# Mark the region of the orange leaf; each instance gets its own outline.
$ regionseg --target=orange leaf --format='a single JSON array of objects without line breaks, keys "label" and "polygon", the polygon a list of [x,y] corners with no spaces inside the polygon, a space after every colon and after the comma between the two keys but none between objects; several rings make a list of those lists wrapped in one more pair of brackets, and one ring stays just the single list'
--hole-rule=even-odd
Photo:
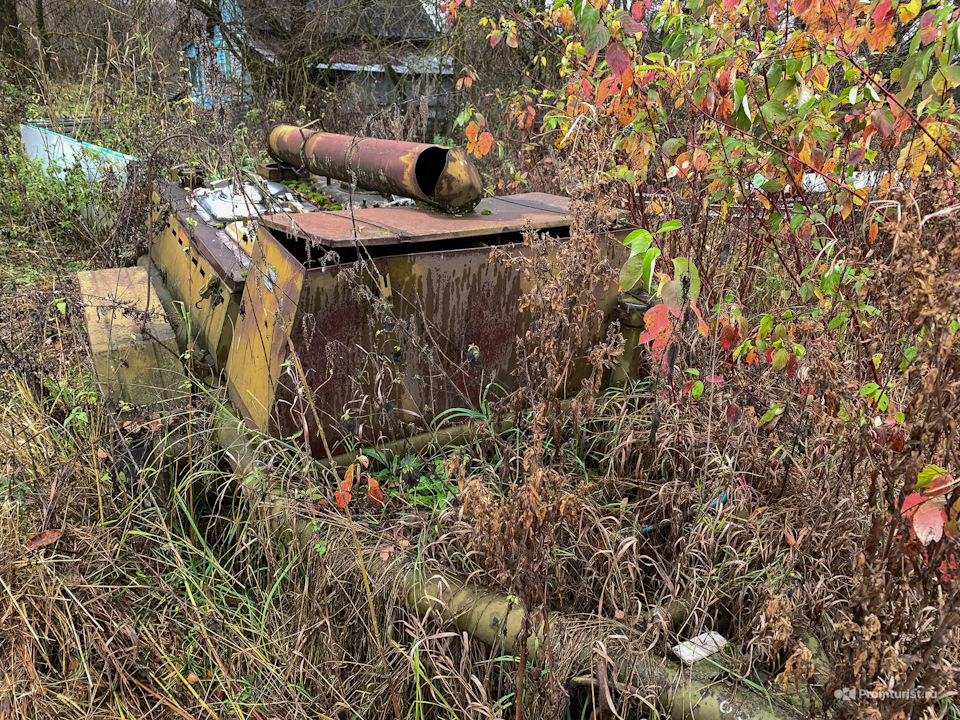
[{"label": "orange leaf", "polygon": [[603,106],[604,102],[609,96],[616,80],[613,76],[609,76],[600,83],[597,92],[596,104],[598,108]]},{"label": "orange leaf", "polygon": [[349,491],[337,490],[335,494],[335,501],[338,508],[345,509],[347,505],[353,497]]},{"label": "orange leaf", "polygon": [[33,536],[26,541],[25,545],[27,549],[35,549],[50,545],[58,541],[63,536],[63,531],[58,529],[49,529]]},{"label": "orange leaf", "polygon": [[621,77],[621,89],[620,91],[621,97],[625,96],[632,84],[634,79],[634,75],[632,67],[627,67]]},{"label": "orange leaf", "polygon": [[465,128],[465,133],[467,138],[471,143],[476,142],[479,132],[479,128],[475,123],[471,123]]},{"label": "orange leaf", "polygon": [[384,496],[378,481],[373,478],[368,478],[368,485],[367,496],[370,502],[376,507],[384,507]]},{"label": "orange leaf", "polygon": [[617,108],[617,118],[620,125],[624,127],[630,124],[638,114],[639,108],[639,104],[636,98],[630,97],[628,98],[622,98]]},{"label": "orange leaf", "polygon": [[490,150],[494,139],[491,133],[485,130],[480,136],[477,143],[477,149],[480,156],[486,155]]}]

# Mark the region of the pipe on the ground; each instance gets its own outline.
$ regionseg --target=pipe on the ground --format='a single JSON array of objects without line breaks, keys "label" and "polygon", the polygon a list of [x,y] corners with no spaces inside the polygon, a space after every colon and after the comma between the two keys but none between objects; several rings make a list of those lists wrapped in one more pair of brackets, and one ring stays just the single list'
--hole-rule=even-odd
[{"label": "pipe on the ground", "polygon": [[315,174],[348,182],[367,190],[398,195],[433,204],[454,212],[471,211],[482,198],[482,185],[479,173],[464,149],[430,144],[393,141],[320,132],[305,127],[278,125],[269,132],[267,144],[270,155],[279,162],[306,169]]}]

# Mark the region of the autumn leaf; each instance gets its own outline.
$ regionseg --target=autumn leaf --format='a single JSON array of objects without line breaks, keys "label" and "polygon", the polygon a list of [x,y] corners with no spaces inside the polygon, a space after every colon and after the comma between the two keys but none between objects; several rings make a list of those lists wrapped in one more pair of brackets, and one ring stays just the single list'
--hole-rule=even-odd
[{"label": "autumn leaf", "polygon": [[630,65],[630,59],[623,45],[618,42],[614,42],[607,47],[605,53],[605,59],[614,77],[618,78],[622,76],[625,71]]},{"label": "autumn leaf", "polygon": [[665,372],[668,370],[667,355],[667,350],[672,334],[672,330],[669,310],[665,304],[658,303],[644,313],[645,329],[638,339],[639,344],[645,344],[651,342],[651,354],[654,360],[659,363]]},{"label": "autumn leaf", "polygon": [[345,509],[347,505],[350,501],[352,499],[352,495],[349,491],[345,491],[339,488],[335,493],[335,500],[337,507],[341,509]]},{"label": "autumn leaf", "polygon": [[939,25],[936,21],[936,15],[934,11],[930,10],[925,13],[921,19],[921,41],[923,45],[927,45],[935,41],[939,34],[938,29]]},{"label": "autumn leaf", "polygon": [[368,480],[367,496],[372,505],[379,508],[383,507],[385,503],[383,493],[377,480],[371,477]]},{"label": "autumn leaf", "polygon": [[25,543],[25,547],[31,550],[50,545],[58,541],[63,536],[63,531],[58,529],[48,529],[29,538]]},{"label": "autumn leaf", "polygon": [[739,406],[735,403],[731,403],[726,410],[726,419],[729,426],[734,427],[738,425],[741,417],[741,412]]},{"label": "autumn leaf", "polygon": [[483,156],[490,152],[494,137],[489,131],[484,131],[479,137],[477,144],[477,149],[479,153],[479,156]]},{"label": "autumn leaf", "polygon": [[922,0],[909,0],[909,2],[901,2],[897,9],[897,15],[900,22],[906,24],[915,18],[919,13],[922,7]]},{"label": "autumn leaf", "polygon": [[914,493],[906,497],[900,512],[910,519],[913,531],[918,539],[925,545],[931,542],[938,541],[942,538],[946,521],[945,500],[942,496],[928,497],[918,493]]},{"label": "autumn leaf", "polygon": [[623,127],[629,125],[637,115],[639,110],[639,103],[636,97],[630,97],[628,98],[622,98],[618,104],[616,112],[618,122]]},{"label": "autumn leaf", "polygon": [[739,327],[731,324],[724,324],[720,334],[720,342],[722,347],[725,352],[729,352],[738,341],[740,337]]},{"label": "autumn leaf", "polygon": [[876,7],[872,13],[872,17],[875,27],[877,27],[885,23],[892,18],[894,12],[892,6],[891,0],[882,0]]}]

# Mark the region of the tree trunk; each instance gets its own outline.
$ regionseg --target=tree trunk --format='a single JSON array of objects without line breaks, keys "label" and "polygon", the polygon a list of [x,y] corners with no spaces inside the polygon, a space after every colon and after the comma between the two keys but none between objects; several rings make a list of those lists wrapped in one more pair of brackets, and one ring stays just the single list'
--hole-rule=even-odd
[{"label": "tree trunk", "polygon": [[19,26],[19,22],[17,14],[17,0],[0,0],[0,55],[7,55],[15,61],[21,63],[25,62],[25,44]]}]

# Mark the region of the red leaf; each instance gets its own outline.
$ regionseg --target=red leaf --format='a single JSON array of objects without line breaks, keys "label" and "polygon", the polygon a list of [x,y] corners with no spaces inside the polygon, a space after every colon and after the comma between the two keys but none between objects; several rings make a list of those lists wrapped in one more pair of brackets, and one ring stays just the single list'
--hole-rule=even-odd
[{"label": "red leaf", "polygon": [[370,502],[376,507],[382,508],[384,505],[384,497],[378,481],[373,478],[368,478],[368,485],[367,496]]},{"label": "red leaf", "polygon": [[624,46],[618,42],[614,42],[608,46],[605,52],[606,61],[612,72],[615,77],[619,78],[630,65],[630,59],[625,50]]},{"label": "red leaf", "polygon": [[722,329],[720,335],[720,339],[721,345],[724,351],[729,352],[739,339],[740,335],[739,328],[734,325],[725,324]]},{"label": "red leaf", "polygon": [[706,383],[721,384],[726,380],[722,377],[717,375],[711,374],[712,375],[707,375],[704,379]]},{"label": "red leaf", "polygon": [[786,376],[791,379],[796,373],[799,367],[798,361],[795,355],[791,353],[788,358],[786,368]]},{"label": "red leaf", "polygon": [[879,3],[872,14],[875,26],[880,26],[893,16],[894,12],[891,0],[883,0],[883,2]]},{"label": "red leaf", "polygon": [[849,154],[847,160],[848,163],[854,165],[858,165],[865,159],[866,148],[862,147],[859,147],[852,150]]},{"label": "red leaf", "polygon": [[935,20],[935,12],[931,10],[925,13],[921,19],[921,41],[923,45],[927,45],[935,41],[938,35],[938,24]]},{"label": "red leaf", "polygon": [[490,34],[490,45],[493,49],[500,41],[502,37],[502,31],[495,31]]},{"label": "red leaf", "polygon": [[668,330],[670,322],[669,317],[669,310],[665,304],[659,303],[645,312],[644,317],[645,329],[638,339],[639,344],[644,344],[656,339],[664,330]]},{"label": "red leaf", "polygon": [[696,381],[694,380],[688,380],[683,384],[682,394],[685,394],[691,390]]},{"label": "red leaf", "polygon": [[671,339],[672,333],[669,310],[665,304],[659,303],[644,313],[645,329],[638,339],[640,345],[653,341],[651,348],[651,354],[654,361],[659,363],[665,372],[669,370],[667,360],[667,349]]},{"label": "red leaf", "polygon": [[914,493],[905,498],[901,511],[906,516],[910,518],[913,531],[918,539],[925,545],[931,542],[940,540],[943,536],[944,526],[946,522],[945,501],[943,497],[926,497],[920,494]]},{"label": "red leaf", "polygon": [[739,422],[741,415],[740,409],[736,403],[731,403],[726,410],[726,417],[729,427],[735,427]]},{"label": "red leaf", "polygon": [[338,508],[344,509],[349,502],[352,498],[352,494],[348,491],[341,490],[337,490],[335,494],[335,501]]},{"label": "red leaf", "polygon": [[[621,10],[616,13],[616,17],[624,31],[631,34],[637,34],[643,32],[646,28],[632,13],[625,10]],[[645,11],[641,4],[640,9],[641,18]],[[640,3],[634,3],[633,8],[637,8]]]},{"label": "red leaf", "polygon": [[52,544],[59,540],[63,536],[63,531],[58,529],[50,529],[44,531],[29,538],[25,543],[25,547],[32,550]]},{"label": "red leaf", "polygon": [[631,6],[630,12],[634,19],[639,22],[643,20],[645,13],[646,9],[646,5],[650,4],[637,1],[634,1]]},{"label": "red leaf", "polygon": [[514,48],[518,48],[518,36],[516,30],[511,29],[508,33],[506,43],[509,47]]},{"label": "red leaf", "polygon": [[728,11],[732,11],[736,9],[739,3],[739,0],[723,0],[723,4],[724,8]]}]

